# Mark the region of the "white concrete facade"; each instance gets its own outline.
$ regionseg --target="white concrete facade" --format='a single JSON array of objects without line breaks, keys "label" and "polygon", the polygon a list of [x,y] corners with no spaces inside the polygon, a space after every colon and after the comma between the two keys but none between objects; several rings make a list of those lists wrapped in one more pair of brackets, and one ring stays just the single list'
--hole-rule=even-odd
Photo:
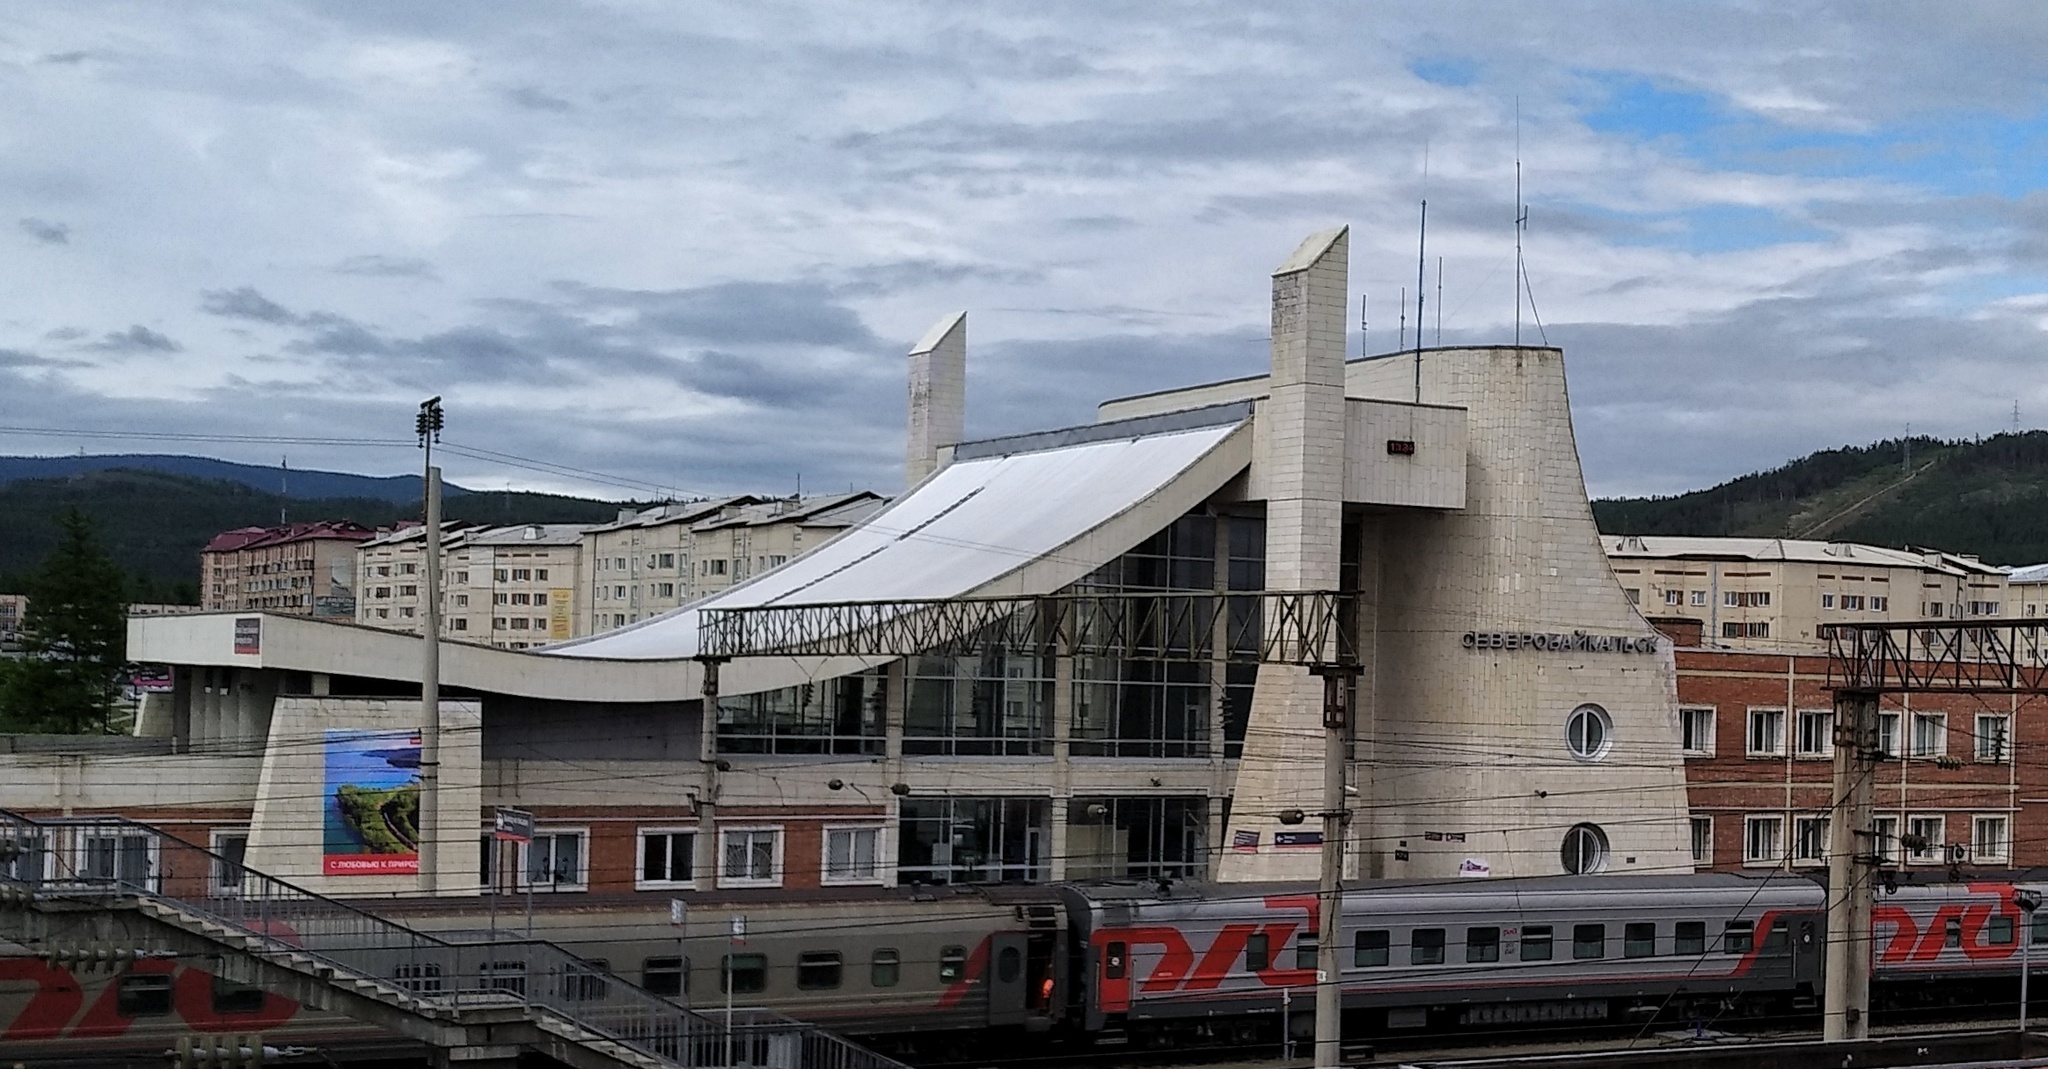
[{"label": "white concrete facade", "polygon": [[959,443],[964,438],[965,372],[967,313],[963,311],[940,320],[910,351],[908,385],[909,417],[906,444],[906,485],[914,486],[938,467],[941,451]]}]

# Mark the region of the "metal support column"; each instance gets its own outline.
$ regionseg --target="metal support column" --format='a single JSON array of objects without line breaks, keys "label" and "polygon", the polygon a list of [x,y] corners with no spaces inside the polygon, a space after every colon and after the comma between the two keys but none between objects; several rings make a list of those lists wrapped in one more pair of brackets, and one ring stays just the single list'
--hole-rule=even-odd
[{"label": "metal support column", "polygon": [[694,806],[697,823],[692,869],[699,888],[716,887],[718,851],[716,813],[721,778],[717,744],[717,725],[721,658],[699,658],[702,671],[699,759],[702,772],[702,784]]},{"label": "metal support column", "polygon": [[1361,670],[1353,665],[1316,665],[1310,670],[1324,681],[1323,721],[1325,733],[1321,858],[1318,905],[1317,975],[1315,1009],[1315,1069],[1335,1069],[1342,1065],[1341,909],[1344,850],[1351,815],[1346,800],[1351,684]]},{"label": "metal support column", "polygon": [[424,536],[420,600],[422,633],[420,790],[417,835],[418,890],[425,895],[438,894],[442,840],[445,834],[440,791],[440,764],[441,719],[439,697],[440,563],[441,489],[439,468],[432,463],[432,445],[438,442],[445,420],[438,396],[422,403],[416,419],[417,441],[425,453],[423,477],[424,503]]},{"label": "metal support column", "polygon": [[1873,882],[1879,858],[1871,827],[1875,766],[1879,753],[1877,692],[1838,690],[1835,695],[1834,760],[1830,827],[1824,1010],[1824,1041],[1832,1042],[1868,1038],[1872,934]]}]

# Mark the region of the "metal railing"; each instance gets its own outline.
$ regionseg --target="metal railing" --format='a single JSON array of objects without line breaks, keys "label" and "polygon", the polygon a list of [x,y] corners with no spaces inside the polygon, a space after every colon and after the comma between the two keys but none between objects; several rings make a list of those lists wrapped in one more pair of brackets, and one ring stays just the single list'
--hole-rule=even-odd
[{"label": "metal railing", "polygon": [[322,966],[340,976],[368,981],[393,1005],[454,1013],[473,1008],[523,1007],[682,1068],[770,1065],[779,1069],[904,1069],[902,1064],[772,1010],[740,1008],[727,1020],[687,1010],[545,940],[455,941],[424,933],[344,902],[268,876],[148,825],[121,818],[32,818],[0,809],[0,881],[51,899],[131,898],[151,901],[253,941],[252,955],[278,963]]}]

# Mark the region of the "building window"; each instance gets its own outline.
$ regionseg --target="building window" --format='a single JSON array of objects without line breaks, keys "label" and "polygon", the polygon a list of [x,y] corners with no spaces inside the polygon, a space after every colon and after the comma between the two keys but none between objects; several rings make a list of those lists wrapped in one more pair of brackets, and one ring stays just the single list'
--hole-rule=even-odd
[{"label": "building window", "polygon": [[1783,859],[1783,817],[1774,816],[1749,816],[1745,821],[1744,865],[1775,865]]},{"label": "building window", "polygon": [[880,882],[879,861],[881,829],[876,827],[841,828],[826,827],[824,831],[824,865],[821,882],[828,884],[863,884]]},{"label": "building window", "polygon": [[512,581],[532,581],[533,575],[531,568],[513,568],[510,577]]},{"label": "building window", "polygon": [[1911,757],[1938,757],[1946,754],[1947,718],[1945,713],[1915,712],[1912,717]]},{"label": "building window", "polygon": [[1841,600],[1842,609],[1849,611],[1860,611],[1864,609],[1865,597],[1858,595],[1844,595]]},{"label": "building window", "polygon": [[469,603],[469,598],[467,594],[458,594],[454,596],[454,603],[456,607],[467,607]]},{"label": "building window", "polygon": [[1800,864],[1817,864],[1825,861],[1830,819],[1823,816],[1795,817],[1794,826],[1793,861]]},{"label": "building window", "polygon": [[665,569],[670,569],[676,567],[676,555],[673,553],[662,553],[657,556],[658,567]]},{"label": "building window", "polygon": [[1747,754],[1751,756],[1784,756],[1784,711],[1780,709],[1753,709],[1748,710]]},{"label": "building window", "polygon": [[1836,596],[1831,593],[1825,593],[1821,595],[1821,609],[1831,609],[1835,608],[1836,602]]},{"label": "building window", "polygon": [[910,798],[903,799],[899,807],[897,883],[906,885],[917,882],[943,884],[990,882],[1038,882],[1045,879],[1051,834],[1049,800],[1041,798]]},{"label": "building window", "polygon": [[2005,863],[2009,861],[2008,817],[2002,816],[1976,816],[1973,821],[1972,858],[1975,863]]},{"label": "building window", "polygon": [[782,879],[782,836],[780,827],[728,829],[722,831],[719,878],[721,886],[778,886]]},{"label": "building window", "polygon": [[1677,607],[1682,605],[1684,592],[1678,589],[1668,589],[1663,592],[1663,598],[1665,606]]},{"label": "building window", "polygon": [[525,593],[514,593],[509,596],[511,604],[520,605],[527,605],[531,604],[531,599],[529,594]]},{"label": "building window", "polygon": [[1633,604],[1640,604],[1641,598],[1641,592],[1640,588],[1625,588],[1625,593],[1629,601]]},{"label": "building window", "polygon": [[1896,865],[1901,862],[1899,834],[1899,818],[1892,816],[1879,816],[1872,819],[1872,844],[1874,852],[1883,862]]},{"label": "building window", "polygon": [[723,576],[727,574],[728,560],[724,558],[709,560],[709,574],[716,576]]},{"label": "building window", "polygon": [[1833,753],[1834,712],[1827,710],[1802,710],[1798,714],[1797,754],[1802,757],[1830,757]]},{"label": "building window", "polygon": [[1912,863],[1936,863],[1942,860],[1943,848],[1945,844],[1945,818],[1940,816],[1911,816],[1907,822],[1908,835],[1914,840],[1907,852],[1906,860]]},{"label": "building window", "polygon": [[1966,607],[1969,615],[1976,616],[1995,616],[2000,614],[2000,603],[1993,601],[1969,601]]},{"label": "building window", "polygon": [[1567,719],[1566,736],[1568,748],[1575,757],[1588,761],[1599,760],[1607,754],[1612,744],[1612,725],[1608,713],[1600,706],[1588,703],[1575,708]]},{"label": "building window", "polygon": [[1049,658],[1040,658],[1034,652],[997,649],[975,656],[951,657],[921,656],[907,659],[908,698],[905,716],[903,751],[906,755],[1041,755],[1051,752],[1052,667]]},{"label": "building window", "polygon": [[721,753],[826,754],[882,754],[885,744],[886,671],[876,670],[776,690],[720,697],[717,706],[717,746]]},{"label": "building window", "polygon": [[637,885],[643,888],[689,886],[694,882],[694,830],[658,829],[643,829],[639,832],[641,861]]},{"label": "building window", "polygon": [[210,885],[214,894],[225,895],[240,894],[246,875],[245,864],[249,835],[246,829],[231,831],[213,831],[210,836],[211,852],[216,855],[212,863],[213,877]]},{"label": "building window", "polygon": [[1561,850],[1561,860],[1564,870],[1571,874],[1593,874],[1601,871],[1606,867],[1609,849],[1608,839],[1602,829],[1592,823],[1581,823],[1567,830]]},{"label": "building window", "polygon": [[1710,867],[1713,862],[1713,818],[1709,816],[1695,816],[1690,817],[1690,835],[1692,859],[1696,867]]},{"label": "building window", "polygon": [[1941,618],[1943,615],[1944,604],[1940,602],[1929,602],[1925,604],[1925,611],[1924,615],[1930,618]]},{"label": "building window", "polygon": [[469,622],[467,618],[456,618],[452,620],[452,630],[459,631],[467,631]]},{"label": "building window", "polygon": [[1716,710],[1711,707],[1687,707],[1680,710],[1682,733],[1682,749],[1686,756],[1712,756],[1715,748],[1715,732]]},{"label": "building window", "polygon": [[673,598],[675,595],[675,584],[671,582],[665,582],[654,585],[656,596],[664,598]]},{"label": "building window", "polygon": [[1979,714],[1976,718],[1976,730],[1974,742],[1975,759],[1979,761],[2003,763],[2008,757],[2010,717],[2002,714]]},{"label": "building window", "polygon": [[1707,604],[1708,591],[1690,591],[1689,604],[1693,607],[1705,607]]},{"label": "building window", "polygon": [[583,890],[587,883],[584,843],[587,833],[581,830],[541,832],[522,848],[524,858],[522,888],[563,891]]},{"label": "building window", "polygon": [[1869,610],[1877,612],[1886,611],[1888,607],[1888,598],[1883,596],[1871,596],[1868,598]]},{"label": "building window", "polygon": [[1883,755],[1890,758],[1895,758],[1901,755],[1901,714],[1897,712],[1880,711],[1878,718],[1878,748]]},{"label": "building window", "polygon": [[547,568],[534,569],[533,576],[535,581],[547,581],[550,575]]}]

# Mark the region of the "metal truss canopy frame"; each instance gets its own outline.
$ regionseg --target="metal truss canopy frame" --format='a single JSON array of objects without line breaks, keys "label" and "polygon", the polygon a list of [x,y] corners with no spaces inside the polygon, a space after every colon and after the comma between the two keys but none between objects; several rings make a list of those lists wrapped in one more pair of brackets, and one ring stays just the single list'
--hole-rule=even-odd
[{"label": "metal truss canopy frame", "polygon": [[2048,618],[1990,623],[1954,623],[1937,620],[1914,622],[1822,625],[1820,633],[1827,643],[1829,659],[1827,686],[1832,690],[1874,693],[2048,694]]},{"label": "metal truss canopy frame", "polygon": [[1173,591],[1070,592],[1033,596],[865,601],[700,610],[700,660],[715,661],[767,656],[965,656],[995,649],[1041,649],[1052,655],[1176,661],[1234,660],[1291,665],[1357,664],[1360,656],[1349,616],[1355,596],[1338,590],[1221,592]]}]

